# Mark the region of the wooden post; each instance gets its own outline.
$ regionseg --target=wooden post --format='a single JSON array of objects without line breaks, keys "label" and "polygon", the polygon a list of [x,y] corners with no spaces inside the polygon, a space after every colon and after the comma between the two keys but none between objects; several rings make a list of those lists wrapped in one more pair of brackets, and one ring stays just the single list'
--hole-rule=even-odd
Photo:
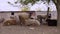
[{"label": "wooden post", "polygon": [[[48,8],[47,14],[47,18],[48,20],[49,10],[49,6]],[[48,6],[50,1],[51,0],[48,0]]]}]

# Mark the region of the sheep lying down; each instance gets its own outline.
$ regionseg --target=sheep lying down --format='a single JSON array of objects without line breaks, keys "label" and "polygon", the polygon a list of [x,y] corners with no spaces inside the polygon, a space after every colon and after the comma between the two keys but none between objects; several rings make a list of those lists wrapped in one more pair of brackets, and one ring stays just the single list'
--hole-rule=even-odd
[{"label": "sheep lying down", "polygon": [[21,16],[19,16],[20,22],[23,26],[23,24],[26,25],[40,25],[40,22],[38,20],[34,19],[26,18],[24,16],[24,18]]},{"label": "sheep lying down", "polygon": [[16,23],[17,25],[16,20],[11,19],[9,20],[5,20],[3,23],[3,25],[7,26],[10,25],[16,25]]},{"label": "sheep lying down", "polygon": [[[26,21],[25,19],[24,25],[35,25],[39,26],[40,24],[41,23],[37,20],[33,19],[27,19]],[[16,23],[17,25],[16,20],[6,20],[4,23],[4,25],[16,25]]]},{"label": "sheep lying down", "polygon": [[26,21],[25,24],[26,25],[38,25],[39,27],[40,23],[38,20],[32,19],[27,19],[29,20],[24,20]]},{"label": "sheep lying down", "polygon": [[27,13],[21,13],[19,16],[19,18],[22,23],[22,24],[29,25],[40,25],[40,22],[39,21],[35,19],[31,19],[29,18],[29,14]]}]

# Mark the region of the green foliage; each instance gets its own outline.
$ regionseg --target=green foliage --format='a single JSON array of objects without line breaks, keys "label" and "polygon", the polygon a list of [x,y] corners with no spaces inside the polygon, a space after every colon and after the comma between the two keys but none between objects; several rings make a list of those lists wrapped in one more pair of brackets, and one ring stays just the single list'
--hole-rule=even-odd
[{"label": "green foliage", "polygon": [[40,1],[38,0],[24,0],[26,1],[21,0],[20,2],[23,4],[27,5],[28,3],[32,3],[33,5],[36,1]]},{"label": "green foliage", "polygon": [[24,7],[23,9],[22,7],[22,11],[28,11],[29,8],[28,7]]},{"label": "green foliage", "polygon": [[56,4],[57,4],[57,0],[51,0]]}]

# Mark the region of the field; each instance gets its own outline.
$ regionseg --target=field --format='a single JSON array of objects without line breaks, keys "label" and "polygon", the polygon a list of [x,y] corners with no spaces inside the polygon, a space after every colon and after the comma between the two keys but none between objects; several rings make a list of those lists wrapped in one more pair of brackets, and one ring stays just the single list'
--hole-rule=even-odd
[{"label": "field", "polygon": [[53,26],[41,25],[37,27],[35,26],[22,26],[18,25],[8,26],[3,26],[2,22],[1,24],[0,22],[0,34],[59,34],[60,32],[59,33],[60,29],[57,27]]}]

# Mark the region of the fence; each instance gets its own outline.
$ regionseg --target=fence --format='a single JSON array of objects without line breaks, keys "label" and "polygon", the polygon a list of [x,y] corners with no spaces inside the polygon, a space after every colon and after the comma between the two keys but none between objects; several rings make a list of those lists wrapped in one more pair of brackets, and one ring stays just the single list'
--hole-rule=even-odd
[{"label": "fence", "polygon": [[[24,12],[22,11],[0,11],[0,18],[3,18],[7,19],[11,16],[11,12],[14,12],[14,15],[18,16],[21,12]],[[57,19],[57,11],[54,11],[50,12],[52,17],[51,19]],[[47,11],[36,11],[36,14],[39,15],[46,15],[47,13]],[[26,12],[30,12],[28,11],[23,11]],[[33,11],[32,10],[32,12],[33,12]]]}]

